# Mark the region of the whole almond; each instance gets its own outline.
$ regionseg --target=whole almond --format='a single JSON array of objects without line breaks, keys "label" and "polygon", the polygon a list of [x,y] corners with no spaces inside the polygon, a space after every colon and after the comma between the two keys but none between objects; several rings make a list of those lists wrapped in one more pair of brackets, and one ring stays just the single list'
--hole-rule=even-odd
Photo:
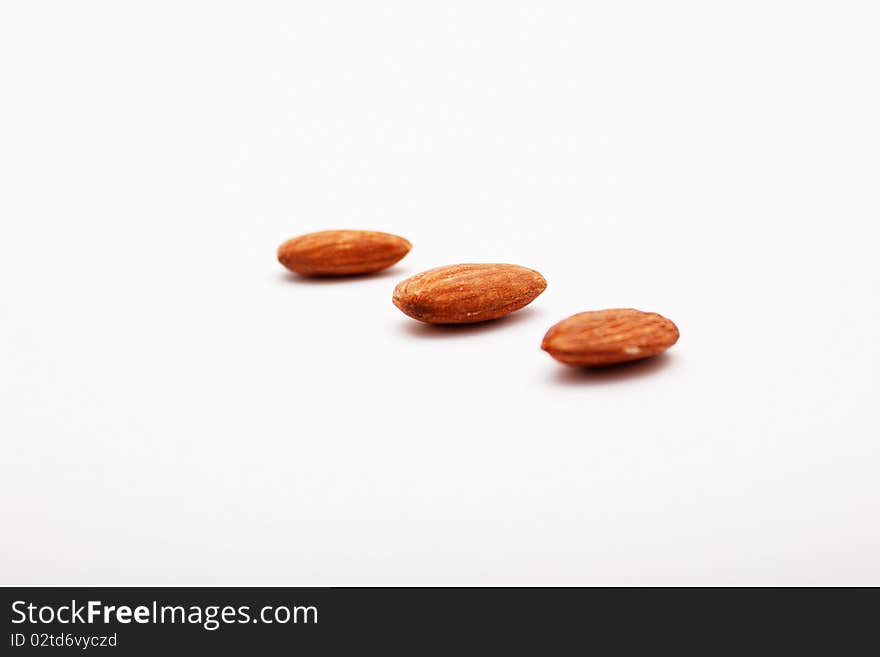
[{"label": "whole almond", "polygon": [[481,322],[498,318],[520,309],[527,305],[543,292],[548,284],[543,276],[536,271],[512,264],[458,264],[428,270],[405,280],[398,284],[393,294],[393,303],[408,316],[421,321],[434,324],[453,324]]},{"label": "whole almond", "polygon": [[371,273],[389,267],[404,257],[412,247],[409,241],[401,237],[383,232],[356,230],[329,230],[302,235],[284,242],[278,249],[277,256],[280,263],[288,269],[297,273],[312,276],[338,276]]},{"label": "whole almond", "polygon": [[543,339],[542,348],[557,360],[568,365],[591,367],[609,365],[648,357],[661,353],[676,343],[679,337],[679,330],[672,321],[656,313],[648,313],[633,309],[607,309],[576,314],[552,326]]}]

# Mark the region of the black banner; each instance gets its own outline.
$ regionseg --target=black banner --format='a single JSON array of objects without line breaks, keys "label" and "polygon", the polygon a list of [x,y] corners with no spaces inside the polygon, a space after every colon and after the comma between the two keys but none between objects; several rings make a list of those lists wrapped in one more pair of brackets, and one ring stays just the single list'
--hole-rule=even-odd
[{"label": "black banner", "polygon": [[8,588],[2,589],[4,626],[3,654],[107,654],[124,655],[195,654],[212,651],[248,654],[256,650],[302,651],[306,654],[347,654],[380,651],[415,655],[441,648],[454,654],[514,648],[540,653],[603,650],[631,652],[691,645],[710,651],[721,648],[790,650],[796,644],[827,648],[837,654],[849,643],[853,649],[868,647],[876,638],[869,634],[877,618],[876,589],[804,589],[597,589],[331,588]]}]

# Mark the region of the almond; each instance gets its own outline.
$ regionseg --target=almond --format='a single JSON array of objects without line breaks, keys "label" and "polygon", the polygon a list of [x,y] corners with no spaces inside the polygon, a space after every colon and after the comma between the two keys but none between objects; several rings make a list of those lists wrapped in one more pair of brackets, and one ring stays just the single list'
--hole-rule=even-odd
[{"label": "almond", "polygon": [[520,266],[508,264],[458,264],[432,269],[409,278],[397,285],[393,295],[393,303],[408,316],[421,321],[434,324],[449,324],[472,323],[495,319],[520,309],[527,305],[543,292],[548,284],[543,276],[536,271]]},{"label": "almond", "polygon": [[355,230],[329,230],[302,235],[284,242],[278,249],[277,256],[280,263],[288,269],[297,273],[314,276],[337,276],[370,273],[390,267],[404,257],[412,247],[411,243],[402,237],[382,232]]},{"label": "almond", "polygon": [[672,321],[656,313],[648,313],[633,309],[607,309],[576,314],[552,326],[543,339],[542,348],[557,360],[568,365],[590,367],[607,365],[640,359],[661,353],[676,343],[679,337],[679,330]]}]

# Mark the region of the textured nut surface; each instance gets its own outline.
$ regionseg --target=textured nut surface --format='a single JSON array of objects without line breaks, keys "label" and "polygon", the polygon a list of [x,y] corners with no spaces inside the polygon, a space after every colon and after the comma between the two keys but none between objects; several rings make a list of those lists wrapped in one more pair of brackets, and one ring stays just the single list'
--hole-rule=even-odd
[{"label": "textured nut surface", "polygon": [[392,234],[382,232],[355,230],[329,230],[302,235],[284,242],[278,249],[277,256],[280,263],[288,269],[300,274],[316,276],[335,276],[370,273],[384,269],[396,263],[408,253],[412,246],[408,240]]},{"label": "textured nut surface", "polygon": [[648,357],[661,353],[676,343],[679,337],[679,330],[672,321],[656,313],[648,313],[633,309],[609,309],[580,313],[566,319],[551,327],[543,339],[542,348],[557,360],[568,365],[589,367],[609,365]]},{"label": "textured nut surface", "polygon": [[440,324],[472,323],[496,319],[522,308],[536,298],[548,285],[541,273],[524,267],[508,264],[458,264],[428,270],[403,281],[397,285],[393,295],[393,303],[408,316],[427,323]]}]

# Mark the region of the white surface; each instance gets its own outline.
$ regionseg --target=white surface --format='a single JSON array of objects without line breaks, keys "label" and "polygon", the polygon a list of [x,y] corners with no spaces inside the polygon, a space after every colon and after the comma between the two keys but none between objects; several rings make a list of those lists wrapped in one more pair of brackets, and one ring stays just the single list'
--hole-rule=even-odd
[{"label": "white surface", "polygon": [[[880,583],[880,428],[877,415],[880,132],[880,5],[874,2],[370,3],[7,2],[0,8],[0,235],[2,438],[0,581],[5,584],[227,583],[282,584],[529,584]],[[539,269],[551,285],[531,308],[504,322],[458,331],[431,330],[406,319],[389,301],[395,281],[432,266],[466,261],[513,262]],[[683,337],[664,361],[601,375],[583,375],[557,365],[537,347],[547,327],[573,312],[619,306],[658,311],[678,322]],[[398,232],[416,244],[409,257],[385,275],[352,281],[308,282],[287,277],[275,260],[276,244],[299,233],[337,226]]]}]

